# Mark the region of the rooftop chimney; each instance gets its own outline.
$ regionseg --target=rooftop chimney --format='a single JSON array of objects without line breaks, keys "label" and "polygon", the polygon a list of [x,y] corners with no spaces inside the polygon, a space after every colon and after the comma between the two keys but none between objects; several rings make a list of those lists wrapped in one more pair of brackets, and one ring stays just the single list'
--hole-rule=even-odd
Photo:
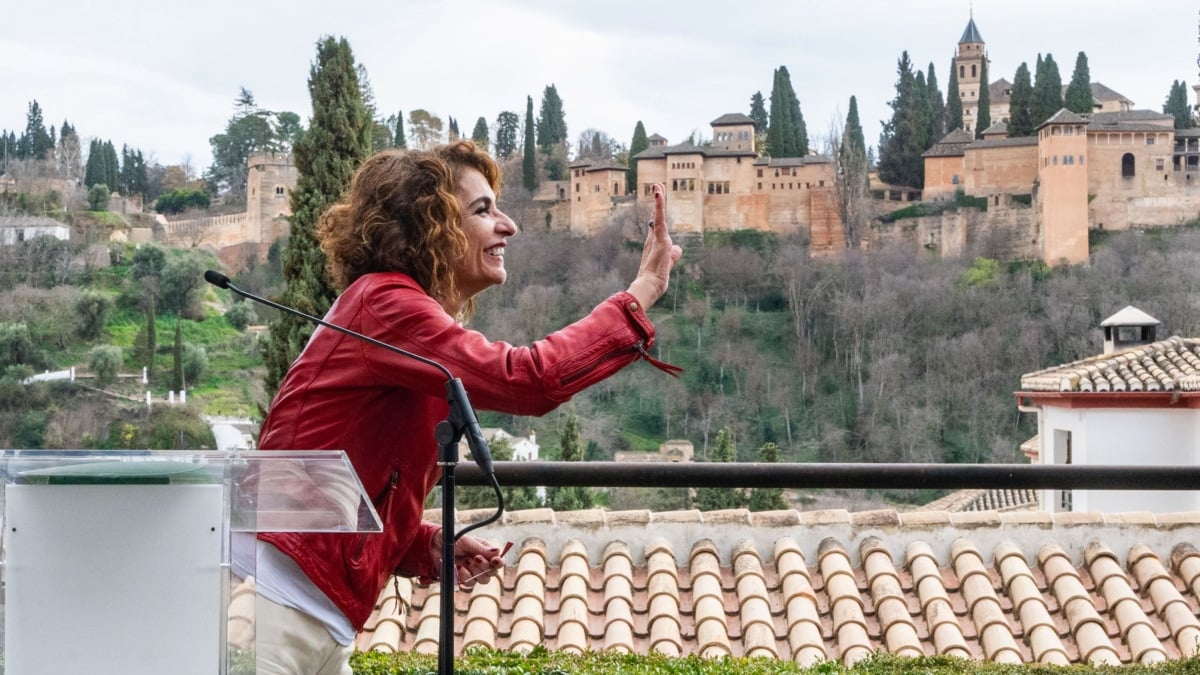
[{"label": "rooftop chimney", "polygon": [[1104,355],[1156,342],[1156,328],[1162,322],[1132,306],[1126,306],[1125,308],[1101,322],[1104,333]]}]

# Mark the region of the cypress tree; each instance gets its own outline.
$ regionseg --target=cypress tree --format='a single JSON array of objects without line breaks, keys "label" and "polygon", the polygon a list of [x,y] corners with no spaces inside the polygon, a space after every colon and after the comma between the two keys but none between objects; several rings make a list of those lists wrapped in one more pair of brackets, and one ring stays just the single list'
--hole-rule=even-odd
[{"label": "cypress tree", "polygon": [[1174,129],[1186,129],[1191,128],[1196,125],[1188,101],[1186,82],[1175,80],[1172,85],[1168,97],[1163,105],[1162,113],[1174,116]]},{"label": "cypress tree", "polygon": [[984,132],[992,123],[990,115],[990,96],[988,76],[988,58],[982,59],[980,74],[980,87],[978,100],[977,125],[975,136],[980,139]]},{"label": "cypress tree", "polygon": [[177,317],[175,328],[174,342],[172,354],[173,358],[173,376],[172,389],[176,391],[182,391],[184,387],[183,366],[183,353],[181,332],[182,320]]},{"label": "cypress tree", "polygon": [[101,184],[106,180],[103,165],[103,154],[100,150],[101,144],[97,139],[92,139],[89,146],[87,162],[85,168],[84,183],[86,188],[90,188],[97,184]]},{"label": "cypress tree", "polygon": [[865,166],[866,158],[865,136],[861,125],[856,97],[852,95],[849,101],[849,107],[843,134],[841,150],[842,154],[848,158],[852,158],[860,162]]},{"label": "cypress tree", "polygon": [[916,80],[908,54],[904,51],[897,65],[896,97],[889,103],[893,111],[893,117],[884,123],[880,141],[879,173],[881,180],[892,185],[919,188],[923,185],[923,154],[927,125],[921,113],[920,98],[917,94]]},{"label": "cypress tree", "polygon": [[111,140],[105,142],[103,149],[105,157],[105,184],[109,187],[110,191],[114,191],[120,183],[120,165],[114,145]]},{"label": "cypress tree", "polygon": [[27,124],[25,134],[27,141],[27,148],[23,156],[28,158],[40,160],[46,159],[48,154],[53,149],[54,144],[46,128],[42,111],[38,102],[34,100],[29,103],[27,113]]},{"label": "cypress tree", "polygon": [[632,193],[636,193],[638,186],[637,164],[636,155],[649,148],[648,137],[643,124],[640,119],[636,124],[632,139],[630,145],[628,154],[627,187],[627,192]]},{"label": "cypress tree", "polygon": [[393,146],[397,148],[406,149],[407,147],[407,143],[404,130],[404,117],[402,111],[398,111],[396,116],[395,131],[393,137]]},{"label": "cypress tree", "polygon": [[484,117],[479,117],[473,129],[471,138],[479,147],[485,150],[489,150],[490,142],[490,134],[487,123]]},{"label": "cypress tree", "polygon": [[1044,58],[1039,55],[1039,65],[1035,75],[1033,102],[1030,107],[1031,111],[1031,116],[1035,129],[1060,110],[1063,106],[1061,77],[1056,63],[1051,55],[1047,54]]},{"label": "cypress tree", "polygon": [[929,135],[932,143],[936,143],[947,134],[946,122],[946,103],[937,81],[934,64],[930,62],[926,79],[926,84],[932,115]]},{"label": "cypress tree", "polygon": [[523,185],[531,193],[535,191],[538,185],[538,179],[536,171],[535,133],[534,128],[533,106],[531,96],[527,96],[527,106],[525,118],[524,141],[522,171]]},{"label": "cypress tree", "polygon": [[921,148],[921,154],[931,146],[933,142],[930,138],[932,111],[932,104],[929,99],[924,72],[917,70],[914,75],[913,82],[913,103],[915,115],[913,121],[913,146]]},{"label": "cypress tree", "polygon": [[952,61],[946,97],[945,128],[947,132],[963,128],[963,113],[962,102],[957,77],[957,72]]},{"label": "cypress tree", "polygon": [[791,84],[790,76],[785,67],[781,67],[784,82],[788,91],[791,114],[791,120],[795,135],[796,156],[803,157],[809,155],[809,142],[806,125],[800,106],[799,100]]},{"label": "cypress tree", "polygon": [[782,82],[781,69],[776,69],[770,99],[770,111],[766,142],[767,152],[773,157],[792,157],[796,155],[795,142],[795,131],[791,124],[790,111],[790,103],[787,99],[787,95]]},{"label": "cypress tree", "polygon": [[[696,490],[695,507],[702,511],[730,509],[743,507],[746,503],[739,490],[735,488],[723,487],[701,487]],[[715,445],[709,461],[727,463],[735,461],[736,451],[731,432],[728,427],[723,427],[718,433],[715,440]]]},{"label": "cypress tree", "polygon": [[496,121],[495,152],[496,156],[501,159],[506,159],[512,156],[518,147],[517,138],[520,126],[520,116],[510,111],[503,111],[498,116]]},{"label": "cypress tree", "polygon": [[[279,302],[311,315],[323,316],[336,296],[325,267],[325,258],[315,238],[315,230],[319,216],[342,195],[354,173],[370,151],[372,120],[363,101],[353,55],[347,39],[327,36],[317,44],[317,61],[312,65],[308,82],[313,108],[308,129],[292,150],[298,174],[297,184],[291,195],[290,237],[284,256],[284,276],[286,287]],[[309,322],[282,312],[271,324],[268,343],[264,355],[267,371],[265,381],[267,393],[273,396],[288,367],[303,349],[314,328]]]},{"label": "cypress tree", "polygon": [[536,128],[536,145],[547,153],[566,142],[567,138],[567,129],[562,101],[558,94],[554,84],[550,84],[544,90]]},{"label": "cypress tree", "polygon": [[754,120],[755,130],[755,134],[762,134],[766,132],[769,126],[769,119],[763,96],[760,91],[757,91],[751,96],[749,116]]},{"label": "cypress tree", "polygon": [[1086,54],[1080,50],[1077,56],[1072,78],[1067,87],[1064,97],[1064,107],[1075,113],[1092,113],[1094,109],[1094,103],[1090,83],[1090,73]]},{"label": "cypress tree", "polygon": [[1034,132],[1034,126],[1031,111],[1033,92],[1030,73],[1027,64],[1023,62],[1017,67],[1010,95],[1008,130],[1008,137],[1021,137],[1032,136]]},{"label": "cypress tree", "polygon": [[[547,505],[557,511],[573,511],[591,508],[595,506],[594,496],[590,488],[583,486],[563,486],[561,487],[548,487],[547,492]],[[578,420],[573,409],[568,414],[560,441],[560,460],[566,462],[577,462],[583,460],[584,454],[580,439]]]},{"label": "cypress tree", "polygon": [[[789,508],[789,504],[784,498],[782,488],[754,488],[750,494],[748,506],[750,511],[758,511],[781,510]],[[772,442],[767,442],[758,449],[758,461],[764,463],[777,463],[779,459],[779,446]]]}]

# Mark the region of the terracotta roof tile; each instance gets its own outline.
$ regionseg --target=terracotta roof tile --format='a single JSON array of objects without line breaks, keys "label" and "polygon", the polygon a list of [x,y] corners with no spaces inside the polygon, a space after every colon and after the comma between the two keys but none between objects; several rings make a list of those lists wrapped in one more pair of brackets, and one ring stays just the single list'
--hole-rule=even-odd
[{"label": "terracotta roof tile", "polygon": [[[877,650],[901,654],[946,654],[974,660],[1055,664],[1118,663],[1149,664],[1196,654],[1200,644],[1197,597],[1200,592],[1200,514],[1089,514],[1069,516],[1014,511],[984,516],[879,512],[852,515],[842,510],[757,517],[732,511],[712,519],[697,512],[649,513],[650,528],[623,514],[603,514],[604,527],[593,516],[567,524],[553,511],[515,517],[489,529],[489,538],[519,542],[502,577],[455,596],[456,650],[475,643],[524,652],[544,643],[550,649],[774,657],[810,666],[830,659],[851,665]],[[357,644],[360,649],[436,652],[438,636],[438,588],[400,581],[398,589],[389,583]]]},{"label": "terracotta roof tile", "polygon": [[1100,355],[1023,375],[1021,379],[1021,390],[1026,391],[1105,392],[1112,391],[1200,391],[1200,339],[1175,337],[1109,354]]}]

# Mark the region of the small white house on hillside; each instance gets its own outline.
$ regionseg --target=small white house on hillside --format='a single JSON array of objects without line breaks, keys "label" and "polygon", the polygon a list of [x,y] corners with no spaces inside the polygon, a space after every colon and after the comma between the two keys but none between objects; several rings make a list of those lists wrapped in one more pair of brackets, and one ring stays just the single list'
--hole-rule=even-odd
[{"label": "small white house on hillside", "polygon": [[[1156,340],[1157,320],[1134,307],[1127,307],[1100,324],[1105,332],[1105,351],[1101,355],[1023,375],[1018,398],[1020,411],[1037,414],[1038,435],[1021,446],[1034,464],[1134,465],[1138,466],[1193,465],[1200,461],[1200,338],[1172,338]],[[1039,497],[1044,511],[1145,512],[1200,512],[1200,492],[1148,490],[1144,491],[1044,490]]]},{"label": "small white house on hillside", "polygon": [[70,240],[70,228],[65,224],[46,217],[37,217],[20,216],[16,217],[0,217],[0,245],[12,246],[22,242],[32,240],[41,236],[51,236],[63,241]]}]

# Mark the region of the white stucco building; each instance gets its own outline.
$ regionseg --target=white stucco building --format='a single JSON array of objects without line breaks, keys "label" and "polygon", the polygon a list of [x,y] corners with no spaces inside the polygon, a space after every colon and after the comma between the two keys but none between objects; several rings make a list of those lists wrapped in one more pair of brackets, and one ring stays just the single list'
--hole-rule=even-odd
[{"label": "white stucco building", "polygon": [[[1127,307],[1100,324],[1105,332],[1105,351],[1101,355],[1023,375],[1018,397],[1021,410],[1038,416],[1038,435],[1021,447],[1035,464],[1134,465],[1138,466],[1193,465],[1200,461],[1200,338],[1156,339],[1157,320],[1134,307]],[[1047,511],[1154,512],[1200,512],[1200,491],[1146,491],[1044,490],[1040,496],[1042,508]]]}]

